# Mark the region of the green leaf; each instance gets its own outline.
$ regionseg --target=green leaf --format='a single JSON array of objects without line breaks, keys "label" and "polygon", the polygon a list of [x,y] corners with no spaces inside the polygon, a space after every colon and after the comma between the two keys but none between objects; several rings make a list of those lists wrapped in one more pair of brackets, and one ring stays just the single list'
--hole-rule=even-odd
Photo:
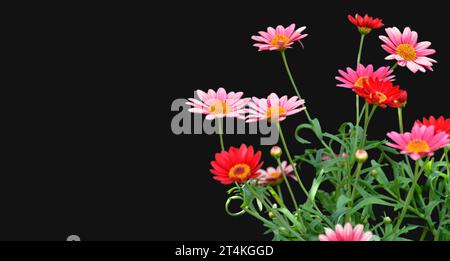
[{"label": "green leaf", "polygon": [[261,201],[258,199],[256,199],[257,204],[259,211],[262,211],[263,210],[263,206]]},{"label": "green leaf", "polygon": [[315,178],[314,179],[309,192],[309,199],[312,201],[314,201],[316,194],[320,185],[323,181],[323,173],[324,173],[323,169],[322,169],[317,177]]},{"label": "green leaf", "polygon": [[318,138],[321,139],[323,138],[322,133],[322,131],[319,120],[316,118],[312,120],[312,124],[313,130]]},{"label": "green leaf", "polygon": [[297,127],[295,131],[295,138],[299,143],[304,144],[308,144],[312,143],[307,140],[302,138],[299,134],[299,132],[303,129],[308,129],[312,130],[313,128],[311,124],[305,123],[298,126]]},{"label": "green leaf", "polygon": [[439,205],[441,203],[445,201],[442,200],[437,200],[430,202],[426,207],[425,205],[424,212],[424,216],[427,217],[431,216],[432,213],[435,207]]},{"label": "green leaf", "polygon": [[365,198],[360,201],[350,210],[349,214],[352,214],[358,211],[358,210],[367,206],[376,205],[392,206],[391,207],[397,205],[393,203],[390,203],[381,199],[377,196],[371,196],[373,197]]}]

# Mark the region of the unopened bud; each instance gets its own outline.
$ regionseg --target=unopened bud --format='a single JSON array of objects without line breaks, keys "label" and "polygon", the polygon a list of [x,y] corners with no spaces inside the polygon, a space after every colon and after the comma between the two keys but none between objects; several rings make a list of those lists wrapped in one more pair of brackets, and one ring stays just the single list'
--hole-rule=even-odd
[{"label": "unopened bud", "polygon": [[277,146],[273,146],[270,151],[270,155],[275,158],[278,159],[280,158],[282,154],[282,150],[281,148]]},{"label": "unopened bud", "polygon": [[370,175],[375,176],[377,175],[378,171],[376,169],[372,169],[370,172]]},{"label": "unopened bud", "polygon": [[389,216],[385,216],[383,219],[384,223],[391,223],[392,221],[390,217]]},{"label": "unopened bud", "polygon": [[275,217],[273,213],[270,211],[268,212],[268,216],[272,219]]},{"label": "unopened bud", "polygon": [[365,162],[368,158],[368,153],[364,150],[358,149],[360,150],[357,150],[355,154],[356,160],[360,163],[361,163]]}]

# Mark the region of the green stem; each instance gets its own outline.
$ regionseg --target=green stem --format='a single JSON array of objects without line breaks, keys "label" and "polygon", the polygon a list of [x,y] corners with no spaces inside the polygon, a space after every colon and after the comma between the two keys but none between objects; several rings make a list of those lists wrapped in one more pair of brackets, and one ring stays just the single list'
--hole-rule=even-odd
[{"label": "green stem", "polygon": [[[303,99],[302,98],[294,80],[290,69],[287,60],[286,55],[284,50],[283,50],[280,52],[282,57],[285,68],[289,77],[291,83],[299,99]],[[308,112],[307,108],[305,108],[305,113],[307,117],[309,122],[313,121],[312,120]]]},{"label": "green stem", "polygon": [[[364,40],[365,36],[364,34],[361,34],[361,36],[360,40],[358,53],[357,57],[357,61],[356,65],[358,66],[360,64],[362,51],[363,47]],[[360,100],[358,95],[357,94],[355,95],[356,99],[355,105],[356,107],[356,122],[355,120],[357,127],[359,123],[358,118],[359,120],[360,110]]]},{"label": "green stem", "polygon": [[308,192],[301,181],[296,167],[293,161],[289,151],[283,134],[280,123],[278,122],[277,121],[277,125],[281,140],[285,151],[286,151],[286,155],[290,164],[292,165],[294,172],[294,173],[301,188],[307,197],[309,197],[309,193]]},{"label": "green stem", "polygon": [[405,217],[409,206],[413,197],[416,185],[423,170],[419,171],[419,165],[416,161],[415,165],[415,169],[414,173],[413,182],[409,191],[400,215],[398,220],[394,229],[394,232],[396,233],[398,232],[402,222]]},{"label": "green stem", "polygon": [[360,176],[361,170],[363,163],[359,162],[358,161],[357,167],[355,171],[355,177],[353,187],[351,194],[350,201],[350,207],[354,206],[353,205],[355,195],[358,181]]},{"label": "green stem", "polygon": [[218,126],[219,130],[220,146],[222,151],[225,150],[224,147],[223,136],[222,123],[222,119],[217,119]]},{"label": "green stem", "polygon": [[398,64],[399,63],[395,63],[390,69],[393,71],[397,68]]},{"label": "green stem", "polygon": [[404,132],[403,125],[403,116],[402,112],[403,108],[402,107],[398,107],[397,110],[398,114],[398,118],[399,126],[400,133],[403,133]]},{"label": "green stem", "polygon": [[277,192],[281,200],[283,200],[283,196],[281,188],[281,187],[278,183],[277,188]]},{"label": "green stem", "polygon": [[363,46],[365,35],[363,34],[361,34],[360,42],[359,47],[357,58],[357,65],[359,65],[361,61],[361,57]]},{"label": "green stem", "polygon": [[374,114],[376,109],[379,106],[375,105],[374,105],[371,110],[369,114],[368,111],[369,106],[367,107],[365,111],[366,115],[365,120],[363,132],[363,142],[362,147],[364,146],[367,139],[366,138],[368,127],[371,120]]},{"label": "green stem", "polygon": [[[282,166],[281,162],[279,158],[277,158],[277,162],[281,170],[283,177],[283,178],[288,189],[290,195],[295,206],[295,209],[298,210],[298,205],[292,190],[290,184],[288,180],[285,172]],[[297,168],[295,166],[295,165],[292,165],[293,169]],[[280,191],[280,187],[278,184],[278,188]]]},{"label": "green stem", "polygon": [[424,240],[426,236],[428,231],[426,227],[423,227],[423,228],[419,241],[423,241]]}]

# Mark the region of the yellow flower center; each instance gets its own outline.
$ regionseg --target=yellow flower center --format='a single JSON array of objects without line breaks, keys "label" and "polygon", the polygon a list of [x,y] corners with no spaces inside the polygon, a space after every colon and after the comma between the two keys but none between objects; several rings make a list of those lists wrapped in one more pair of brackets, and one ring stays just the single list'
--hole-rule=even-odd
[{"label": "yellow flower center", "polygon": [[355,87],[362,88],[364,87],[364,83],[367,83],[369,77],[367,76],[361,76],[361,78],[360,76],[354,84]]},{"label": "yellow flower center", "polygon": [[229,105],[226,102],[222,101],[217,101],[208,107],[209,111],[215,114],[225,114],[231,111],[231,109]]},{"label": "yellow flower center", "polygon": [[276,106],[273,106],[269,107],[266,113],[266,117],[270,120],[273,116],[274,119],[278,119],[281,116],[285,115],[287,112],[287,110],[282,107],[278,106],[274,105]]},{"label": "yellow flower center", "polygon": [[243,180],[249,175],[251,170],[250,166],[246,164],[240,163],[241,164],[237,164],[232,167],[229,172],[229,178],[236,178],[242,180]]},{"label": "yellow flower center", "polygon": [[383,93],[377,91],[376,94],[376,95],[378,99],[378,103],[382,103],[386,101],[387,100],[387,96]]},{"label": "yellow flower center", "polygon": [[289,39],[286,35],[276,34],[272,39],[271,44],[275,47],[282,49],[284,48],[287,43],[289,43]]},{"label": "yellow flower center", "polygon": [[408,144],[406,148],[409,151],[415,153],[425,152],[430,150],[430,148],[427,142],[423,140],[419,140],[415,139],[417,140],[411,140]]},{"label": "yellow flower center", "polygon": [[406,60],[411,61],[415,60],[416,56],[416,52],[413,46],[409,44],[399,44],[396,49],[396,53]]}]

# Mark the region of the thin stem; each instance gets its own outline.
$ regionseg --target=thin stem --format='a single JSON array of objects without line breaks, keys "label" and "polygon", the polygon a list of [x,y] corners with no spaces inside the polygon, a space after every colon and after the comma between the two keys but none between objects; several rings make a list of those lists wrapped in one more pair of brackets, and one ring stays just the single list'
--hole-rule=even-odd
[{"label": "thin stem", "polygon": [[359,126],[360,110],[360,99],[358,94],[356,94],[355,97],[355,105],[356,115],[355,113],[356,120],[355,122],[356,126]]},{"label": "thin stem", "polygon": [[[361,36],[360,40],[358,53],[357,57],[357,61],[356,65],[358,66],[360,64],[362,51],[363,47],[364,40],[365,36],[364,34],[361,34]],[[359,102],[360,100],[358,95],[355,95],[356,99],[355,105],[356,107],[356,122],[355,120],[357,127],[359,123],[358,118],[359,120],[360,111],[360,107]]]},{"label": "thin stem", "polygon": [[419,165],[416,161],[415,165],[415,169],[414,173],[413,182],[409,191],[403,207],[399,218],[394,229],[394,232],[397,233],[400,227],[402,222],[406,215],[407,211],[408,208],[410,204],[414,194],[415,188],[417,184],[419,178],[423,170],[419,171]]},{"label": "thin stem", "polygon": [[364,125],[363,136],[363,142],[362,146],[364,146],[367,139],[366,138],[368,127],[371,120],[374,114],[376,109],[379,106],[375,105],[374,105],[371,110],[369,114],[368,111],[368,106],[365,111],[366,112],[366,116]]},{"label": "thin stem", "polygon": [[[280,52],[282,57],[285,68],[289,77],[291,83],[299,99],[303,99],[302,98],[294,80],[290,69],[287,60],[286,55],[284,50],[283,50]],[[313,121],[312,120],[308,112],[307,108],[305,108],[305,113],[307,117],[309,122]]]},{"label": "thin stem", "polygon": [[398,64],[399,63],[395,63],[391,68],[392,72],[393,71],[397,68]]},{"label": "thin stem", "polygon": [[361,60],[361,57],[363,46],[365,35],[363,34],[361,34],[360,42],[359,47],[357,58],[357,65],[360,64]]},{"label": "thin stem", "polygon": [[281,187],[278,183],[277,188],[277,192],[281,200],[283,200],[283,196],[281,188]]},{"label": "thin stem", "polygon": [[[295,206],[295,209],[298,210],[298,205],[292,190],[288,180],[285,172],[282,166],[281,162],[279,158],[277,158],[277,162],[281,170],[283,177],[285,183],[287,187],[292,200]],[[297,168],[295,166],[295,165],[292,165],[293,169]],[[280,191],[280,187],[278,184],[278,188]]]},{"label": "thin stem", "polygon": [[280,123],[278,122],[277,121],[277,125],[281,140],[289,162],[292,166],[294,171],[294,173],[301,188],[307,197],[309,197],[309,193],[308,192],[301,181],[296,167],[293,161],[289,151],[283,134]]},{"label": "thin stem", "polygon": [[399,126],[400,133],[403,133],[404,132],[403,125],[403,115],[402,113],[403,109],[402,107],[398,107],[397,110],[398,114],[398,118]]},{"label": "thin stem", "polygon": [[353,187],[351,194],[350,201],[350,207],[354,206],[353,205],[355,195],[358,181],[360,176],[361,170],[363,163],[358,162],[357,169],[356,167],[355,173],[355,177]]},{"label": "thin stem", "polygon": [[222,123],[222,119],[217,119],[218,126],[219,130],[220,146],[222,151],[225,150],[224,147],[223,136]]},{"label": "thin stem", "polygon": [[423,228],[419,241],[423,241],[425,238],[427,234],[428,230],[426,227],[423,227]]}]

